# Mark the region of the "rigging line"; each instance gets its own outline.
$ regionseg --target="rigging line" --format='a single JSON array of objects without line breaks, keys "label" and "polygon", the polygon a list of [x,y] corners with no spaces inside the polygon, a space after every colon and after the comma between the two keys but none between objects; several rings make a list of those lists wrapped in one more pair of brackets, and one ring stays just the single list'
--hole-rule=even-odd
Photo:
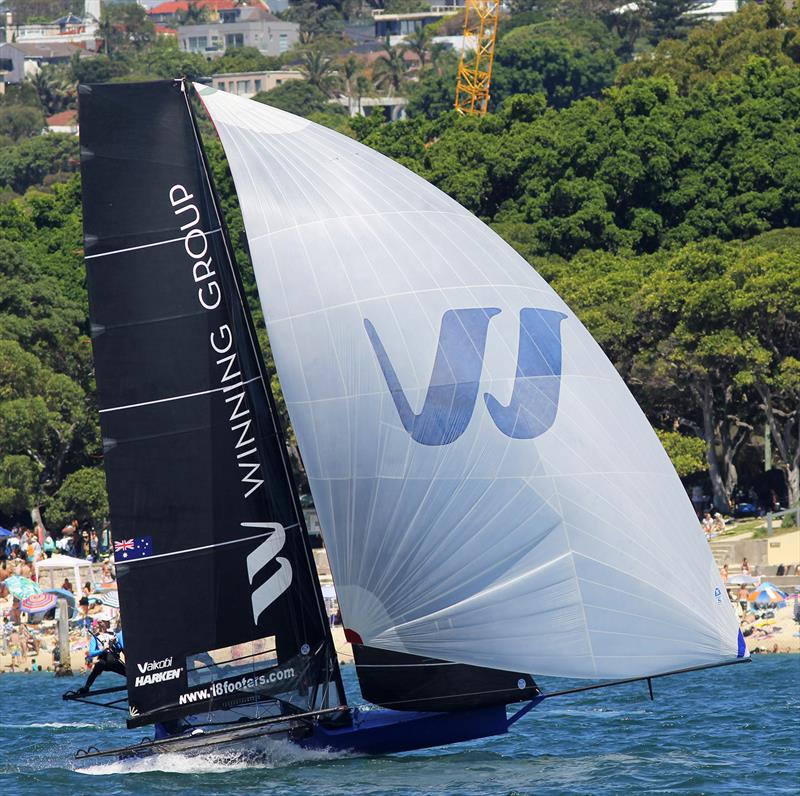
[{"label": "rigging line", "polygon": [[[154,247],[179,242],[185,241],[186,235],[181,237],[130,247],[84,256],[85,260],[104,257]],[[204,233],[207,236],[220,232],[221,228],[217,228]]]},{"label": "rigging line", "polygon": [[544,700],[548,698],[567,695],[632,683],[647,681],[650,695],[652,700],[652,680],[658,678],[691,672],[751,662],[751,658],[742,658],[715,663],[699,665],[661,673],[606,682],[541,694],[524,706],[508,719],[506,727],[510,727]]},{"label": "rigging line", "polygon": [[663,677],[739,664],[744,663],[750,663],[752,659],[748,657],[714,663],[698,665],[660,673],[616,680],[552,692],[541,694],[542,699],[566,695],[631,683],[645,681]]},{"label": "rigging line", "polygon": [[[229,391],[230,387],[223,386],[193,393],[180,395],[176,396],[114,407],[110,407],[98,410],[100,414],[153,405],[161,403],[174,401],[211,394],[228,390]],[[255,381],[263,380],[263,376],[259,375],[240,383],[234,386],[245,386]]]},{"label": "rigging line", "polygon": [[[261,538],[272,535],[266,531],[265,533],[255,535],[193,548],[152,555],[144,556],[141,558],[129,560],[118,559],[114,562],[118,565],[123,564],[132,564],[144,561],[150,561],[154,559],[182,555],[211,549]],[[284,530],[287,530],[299,527],[296,523],[289,526],[285,526]]]}]

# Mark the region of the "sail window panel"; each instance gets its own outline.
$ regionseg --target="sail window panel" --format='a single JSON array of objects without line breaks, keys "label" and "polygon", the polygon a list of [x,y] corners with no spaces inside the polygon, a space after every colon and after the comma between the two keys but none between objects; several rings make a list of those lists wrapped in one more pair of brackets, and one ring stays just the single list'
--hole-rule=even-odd
[{"label": "sail window panel", "polygon": [[255,670],[268,668],[277,664],[277,652],[275,635],[193,654],[186,657],[186,664],[189,687],[223,678],[239,676]]}]

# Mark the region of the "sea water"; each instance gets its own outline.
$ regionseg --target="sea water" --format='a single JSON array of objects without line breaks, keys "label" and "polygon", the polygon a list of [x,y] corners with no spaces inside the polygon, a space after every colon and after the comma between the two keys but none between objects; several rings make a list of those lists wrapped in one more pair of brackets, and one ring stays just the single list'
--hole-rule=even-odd
[{"label": "sea water", "polygon": [[[752,663],[654,680],[655,701],[650,701],[646,684],[639,683],[548,700],[519,721],[508,735],[446,747],[377,758],[303,751],[285,742],[266,741],[258,755],[215,754],[193,757],[171,754],[131,761],[79,762],[73,759],[74,750],[92,745],[109,749],[138,741],[146,732],[124,730],[124,715],[61,700],[61,693],[80,684],[81,680],[56,678],[50,673],[0,675],[0,795],[31,794],[77,796],[81,794],[280,794],[284,796],[367,796],[389,794],[608,794],[629,793],[800,794],[800,655],[756,656]],[[351,701],[359,700],[353,668],[343,670]],[[565,681],[541,681],[546,691],[566,687]],[[117,675],[105,674],[101,685],[108,687]]]}]

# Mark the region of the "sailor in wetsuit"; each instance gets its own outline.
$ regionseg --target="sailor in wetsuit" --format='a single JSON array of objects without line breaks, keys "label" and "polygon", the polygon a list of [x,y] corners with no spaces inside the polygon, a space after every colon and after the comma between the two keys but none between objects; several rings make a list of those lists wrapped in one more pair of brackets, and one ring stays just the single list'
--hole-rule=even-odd
[{"label": "sailor in wetsuit", "polygon": [[97,677],[105,671],[113,671],[125,677],[126,669],[121,657],[123,650],[123,640],[121,631],[115,634],[109,631],[109,624],[105,621],[99,621],[99,634],[92,634],[88,657],[97,659],[91,672],[84,686],[77,691],[78,696],[87,694]]}]

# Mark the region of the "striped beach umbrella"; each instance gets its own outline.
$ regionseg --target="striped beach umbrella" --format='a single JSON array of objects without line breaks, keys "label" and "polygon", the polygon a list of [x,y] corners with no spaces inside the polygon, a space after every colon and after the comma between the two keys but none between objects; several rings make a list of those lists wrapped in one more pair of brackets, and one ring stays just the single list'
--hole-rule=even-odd
[{"label": "striped beach umbrella", "polygon": [[759,587],[748,595],[748,601],[758,604],[774,604],[785,603],[787,595],[771,583],[766,582],[759,585]]},{"label": "striped beach umbrella", "polygon": [[89,600],[93,602],[98,602],[108,607],[119,609],[119,597],[117,591],[107,591],[103,592],[97,592],[90,595]]},{"label": "striped beach umbrella", "polygon": [[39,613],[47,611],[55,607],[57,603],[57,595],[50,593],[39,593],[27,597],[21,601],[21,609],[31,614]]},{"label": "striped beach umbrella", "polygon": [[12,596],[21,600],[33,595],[42,593],[42,590],[38,584],[31,580],[17,575],[12,575],[5,580],[4,583]]}]

